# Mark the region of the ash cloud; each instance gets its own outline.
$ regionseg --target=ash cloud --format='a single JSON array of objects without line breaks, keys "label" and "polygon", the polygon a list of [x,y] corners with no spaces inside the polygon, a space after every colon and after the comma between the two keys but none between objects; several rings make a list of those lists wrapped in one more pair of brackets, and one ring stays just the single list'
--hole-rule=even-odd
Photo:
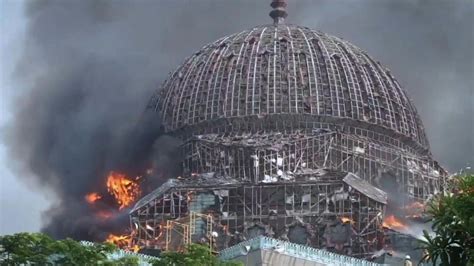
[{"label": "ash cloud", "polygon": [[[80,239],[101,240],[108,231],[120,230],[126,222],[126,213],[121,215],[112,223],[102,223],[93,215],[94,210],[82,200],[85,193],[103,188],[107,171],[122,170],[133,174],[153,163],[160,172],[147,182],[158,184],[178,167],[164,167],[176,162],[176,141],[162,135],[158,116],[143,111],[149,98],[168,74],[186,57],[203,45],[225,35],[261,24],[272,23],[268,16],[270,0],[262,1],[247,0],[239,1],[206,0],[198,1],[120,1],[86,0],[78,1],[42,0],[29,3],[25,11],[29,21],[23,56],[17,67],[16,78],[24,85],[15,107],[15,121],[8,130],[6,141],[19,170],[18,176],[31,172],[34,179],[27,181],[42,189],[54,190],[60,201],[45,214],[44,230],[59,238],[68,236]],[[389,68],[411,95],[424,121],[435,157],[450,169],[455,170],[474,161],[472,105],[473,99],[473,6],[469,0],[447,1],[400,0],[394,1],[337,1],[289,0],[289,22],[304,25],[347,39],[371,54]]]}]

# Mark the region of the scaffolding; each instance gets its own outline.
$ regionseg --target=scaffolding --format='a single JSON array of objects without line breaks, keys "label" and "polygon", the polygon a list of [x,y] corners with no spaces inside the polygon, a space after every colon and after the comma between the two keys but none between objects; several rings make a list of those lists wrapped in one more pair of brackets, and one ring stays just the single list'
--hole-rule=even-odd
[{"label": "scaffolding", "polygon": [[213,226],[213,219],[212,215],[208,214],[197,213],[192,211],[191,211],[189,217],[190,215],[190,239],[192,239],[192,236],[197,234],[198,233],[196,229],[197,227],[197,223],[198,219],[204,219],[205,221],[206,232],[206,236],[208,240],[208,244],[211,252],[213,251],[214,243],[214,237],[217,237],[214,235]]},{"label": "scaffolding", "polygon": [[215,134],[198,135],[188,141],[183,147],[185,156],[184,169],[188,172],[197,173],[216,172],[222,175],[235,177],[252,183],[292,180],[299,175],[309,175],[317,173],[318,169],[332,169],[345,172],[352,172],[368,182],[397,195],[404,194],[402,206],[413,201],[425,201],[442,190],[444,185],[446,172],[435,162],[428,157],[420,156],[411,150],[392,147],[383,142],[356,135],[327,130],[320,130],[309,134],[305,132],[297,131],[289,134],[273,133],[264,133],[233,135]]},{"label": "scaffolding", "polygon": [[160,113],[165,132],[182,140],[183,168],[182,178],[171,179],[136,203],[130,214],[134,244],[144,247],[161,249],[173,240],[162,236],[168,220],[189,225],[189,242],[204,242],[217,251],[255,236],[263,235],[353,256],[367,257],[383,247],[382,218],[390,207],[404,208],[414,202],[424,203],[446,187],[447,172],[432,158],[424,129],[416,110],[404,91],[389,71],[360,49],[345,41],[304,27],[283,24],[257,27],[221,39],[205,46],[186,60],[164,83],[162,89],[153,96],[148,107]]},{"label": "scaffolding", "polygon": [[149,248],[158,248],[162,246],[160,225],[171,219],[189,226],[189,241],[205,243],[213,250],[217,251],[255,236],[263,235],[357,257],[368,257],[382,247],[384,237],[382,227],[385,210],[390,207],[390,201],[396,201],[397,207],[407,206],[414,201],[424,202],[437,193],[443,185],[444,172],[435,162],[418,154],[414,150],[405,149],[363,136],[363,131],[350,133],[323,128],[309,132],[304,131],[233,134],[196,134],[183,144],[185,177],[170,180],[138,202],[131,212],[131,221],[137,229],[134,234],[134,244]]},{"label": "scaffolding", "polygon": [[[173,251],[177,250],[176,247],[183,248],[187,246],[187,245],[191,243],[190,238],[191,234],[190,233],[190,228],[189,224],[186,224],[182,223],[172,220],[167,220],[166,223],[166,235],[165,250],[168,251],[172,250]],[[178,243],[172,243],[173,240],[178,240]],[[177,236],[174,235],[177,234]]]},{"label": "scaffolding", "polygon": [[[332,173],[327,172],[318,180],[301,179],[295,182],[266,184],[243,183],[233,179],[211,175],[203,176],[199,175],[189,179],[171,180],[164,185],[170,189],[156,191],[154,195],[134,208],[131,213],[131,222],[136,224],[135,243],[148,248],[153,248],[152,240],[160,241],[160,227],[153,228],[152,224],[160,224],[168,219],[172,219],[189,228],[190,235],[202,230],[202,236],[206,237],[210,246],[217,251],[239,242],[260,235],[276,237],[298,243],[336,251],[340,253],[358,256],[367,256],[377,249],[379,241],[382,237],[381,228],[386,202],[386,194],[352,174]],[[200,206],[202,213],[197,213],[179,206]],[[198,227],[196,221],[199,216],[206,221]],[[171,203],[170,199],[178,199],[182,202]],[[192,191],[193,197],[185,197]],[[199,242],[199,238],[194,238],[194,242]],[[221,179],[220,183],[212,182]],[[167,237],[166,244],[171,241]]]}]

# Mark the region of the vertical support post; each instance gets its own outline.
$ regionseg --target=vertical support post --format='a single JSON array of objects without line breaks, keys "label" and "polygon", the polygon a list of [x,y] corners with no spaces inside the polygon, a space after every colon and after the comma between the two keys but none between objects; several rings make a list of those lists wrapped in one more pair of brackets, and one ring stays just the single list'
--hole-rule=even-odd
[{"label": "vertical support post", "polygon": [[165,250],[168,251],[169,251],[169,244],[171,240],[171,221],[169,220],[167,220],[166,231],[166,237]]}]

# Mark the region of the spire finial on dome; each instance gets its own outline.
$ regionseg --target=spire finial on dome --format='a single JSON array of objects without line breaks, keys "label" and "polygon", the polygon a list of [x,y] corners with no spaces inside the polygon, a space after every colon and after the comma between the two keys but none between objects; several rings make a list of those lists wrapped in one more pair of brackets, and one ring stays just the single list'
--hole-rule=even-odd
[{"label": "spire finial on dome", "polygon": [[272,0],[271,7],[274,9],[269,13],[270,17],[272,17],[274,21],[274,25],[280,24],[284,23],[284,21],[287,16],[286,7],[287,5],[286,0]]}]

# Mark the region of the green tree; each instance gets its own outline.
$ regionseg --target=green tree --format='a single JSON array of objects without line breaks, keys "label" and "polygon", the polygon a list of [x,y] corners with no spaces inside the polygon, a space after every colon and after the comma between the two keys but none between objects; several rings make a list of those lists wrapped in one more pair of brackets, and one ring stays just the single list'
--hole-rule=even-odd
[{"label": "green tree", "polygon": [[16,265],[29,263],[43,265],[49,263],[49,256],[53,253],[51,245],[54,241],[46,235],[37,233],[32,234],[26,233],[18,233],[20,234],[10,235],[0,237],[1,252],[0,259],[3,265]]},{"label": "green tree", "polygon": [[54,240],[45,234],[39,233],[19,233],[12,235],[0,236],[0,265],[19,265],[23,264],[42,265],[95,265],[99,264],[106,265],[138,265],[138,258],[132,256],[121,258],[117,260],[109,260],[107,256],[118,248],[112,244],[101,244],[97,243],[93,245],[84,245],[72,239]]},{"label": "green tree", "polygon": [[122,266],[139,265],[139,262],[138,257],[134,256],[126,256],[124,257],[119,259],[108,263],[111,265]]},{"label": "green tree", "polygon": [[430,203],[428,211],[432,215],[433,219],[432,227],[434,234],[432,237],[427,231],[423,231],[425,239],[422,242],[422,247],[428,252],[423,259],[430,262],[434,265],[474,265],[474,175],[470,174],[465,174],[454,178],[452,186],[452,192],[446,195],[442,195],[435,199]]},{"label": "green tree", "polygon": [[153,266],[175,266],[182,265],[205,266],[238,266],[243,265],[242,263],[233,261],[222,261],[212,254],[210,250],[207,246],[198,244],[189,244],[184,252],[172,252],[174,251],[165,252],[160,255],[160,259],[153,262]]}]

